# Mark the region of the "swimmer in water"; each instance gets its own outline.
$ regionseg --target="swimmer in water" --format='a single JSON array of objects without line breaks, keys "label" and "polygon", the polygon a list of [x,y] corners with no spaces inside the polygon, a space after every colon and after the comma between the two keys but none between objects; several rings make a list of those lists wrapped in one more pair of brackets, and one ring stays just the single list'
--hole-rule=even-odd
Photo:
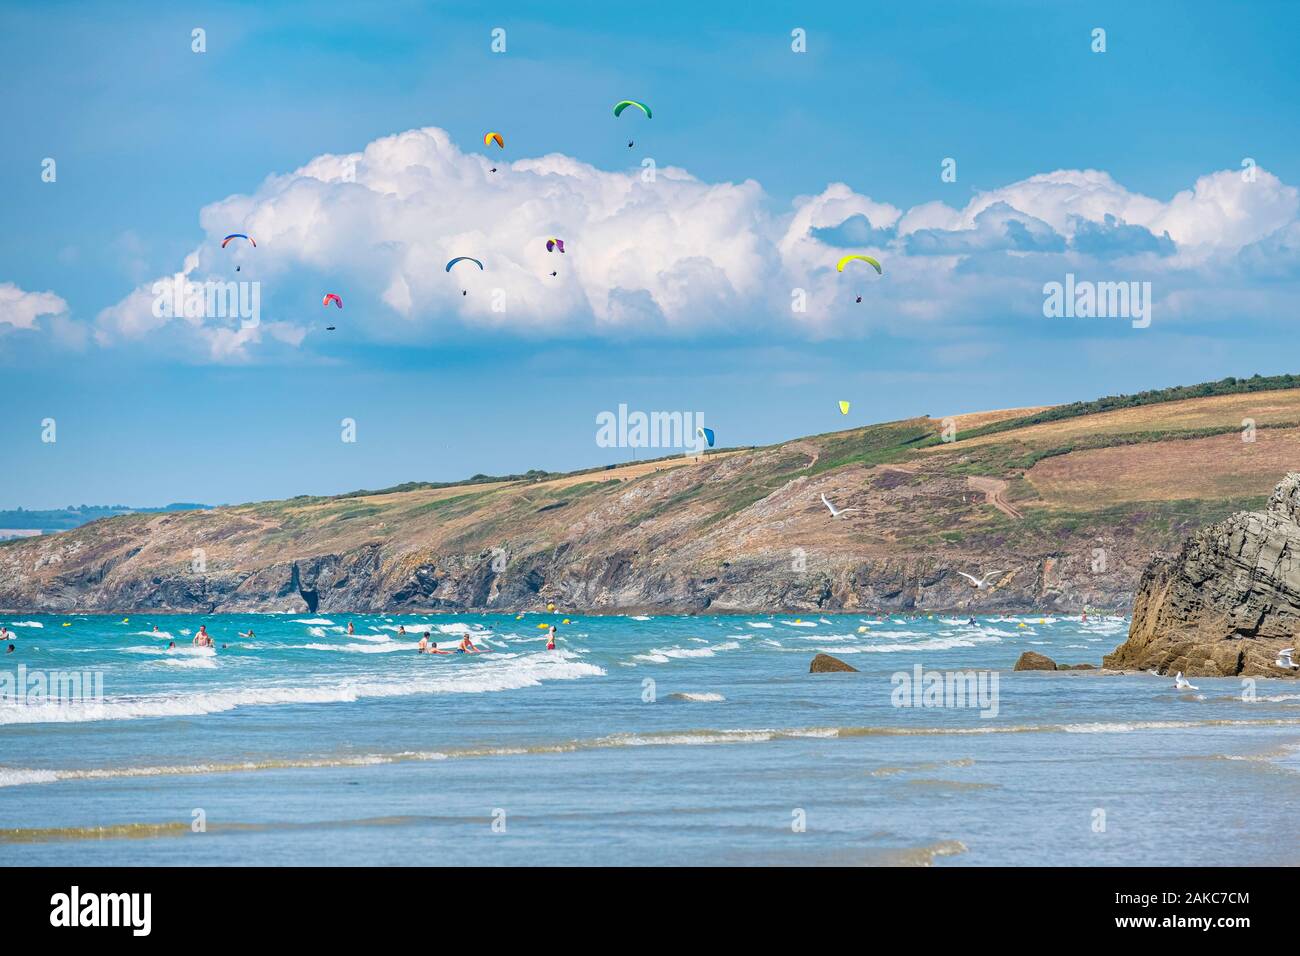
[{"label": "swimmer in water", "polygon": [[201,625],[197,634],[193,637],[192,644],[196,646],[203,647],[211,646],[212,640],[206,631],[206,625]]},{"label": "swimmer in water", "polygon": [[251,629],[247,632],[240,632],[239,635],[242,638],[251,639],[255,637],[254,633]]},{"label": "swimmer in water", "polygon": [[427,643],[428,648],[427,653],[433,654],[448,655],[453,652],[438,649],[437,642],[430,640],[431,633],[426,631],[421,640],[422,643]]},{"label": "swimmer in water", "polygon": [[463,653],[482,653],[481,649],[474,644],[470,638],[469,634],[464,634],[459,645],[458,652]]},{"label": "swimmer in water", "polygon": [[15,645],[12,643],[8,644],[6,653],[11,654],[15,652]]},{"label": "swimmer in water", "polygon": [[429,636],[427,632],[419,639],[417,650],[418,653],[423,654],[427,652],[429,641]]},{"label": "swimmer in water", "polygon": [[347,628],[347,632],[349,636],[354,635],[355,633],[353,622],[349,621]]},{"label": "swimmer in water", "polygon": [[547,650],[555,650],[556,628],[553,624],[549,629],[547,645],[546,646]]},{"label": "swimmer in water", "polygon": [[174,641],[170,641],[168,646],[168,650],[170,650],[175,649],[175,645],[176,646]]},{"label": "swimmer in water", "polygon": [[406,633],[404,625],[399,625],[399,629],[397,633],[398,637],[405,637]]}]

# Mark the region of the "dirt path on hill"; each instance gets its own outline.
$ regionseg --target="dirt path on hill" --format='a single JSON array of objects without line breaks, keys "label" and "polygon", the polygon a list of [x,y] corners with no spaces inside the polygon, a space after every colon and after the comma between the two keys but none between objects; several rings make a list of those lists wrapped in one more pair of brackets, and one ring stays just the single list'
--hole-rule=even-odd
[{"label": "dirt path on hill", "polygon": [[978,477],[972,476],[967,479],[968,487],[973,490],[983,492],[987,503],[991,504],[1000,511],[1014,519],[1022,519],[1023,515],[1005,499],[1005,493],[1009,484],[1004,480],[987,477]]}]

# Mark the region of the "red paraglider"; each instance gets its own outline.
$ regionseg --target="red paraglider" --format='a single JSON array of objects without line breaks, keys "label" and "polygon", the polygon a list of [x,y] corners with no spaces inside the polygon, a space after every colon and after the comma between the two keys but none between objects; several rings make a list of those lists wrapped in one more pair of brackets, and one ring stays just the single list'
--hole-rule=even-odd
[{"label": "red paraglider", "polygon": [[332,299],[337,308],[342,309],[343,307],[342,301],[340,296],[334,293],[330,293],[325,295],[322,301],[322,306],[328,306],[328,305]]}]

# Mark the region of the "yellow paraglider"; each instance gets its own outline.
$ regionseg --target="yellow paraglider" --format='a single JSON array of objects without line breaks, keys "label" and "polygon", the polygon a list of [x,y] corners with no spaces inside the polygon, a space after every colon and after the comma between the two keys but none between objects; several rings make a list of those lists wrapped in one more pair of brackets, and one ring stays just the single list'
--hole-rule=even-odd
[{"label": "yellow paraglider", "polygon": [[839,401],[838,403],[839,409],[842,415],[847,415],[850,409],[850,402],[846,401]]},{"label": "yellow paraglider", "polygon": [[859,260],[864,261],[873,266],[878,274],[882,274],[882,267],[878,260],[870,256],[855,254],[851,254],[843,257],[838,261],[836,268],[838,272],[843,272],[847,264],[852,261]]},{"label": "yellow paraglider", "polygon": [[494,142],[498,145],[499,148],[504,148],[504,141],[502,135],[498,132],[489,132],[484,135],[484,145],[487,146]]}]

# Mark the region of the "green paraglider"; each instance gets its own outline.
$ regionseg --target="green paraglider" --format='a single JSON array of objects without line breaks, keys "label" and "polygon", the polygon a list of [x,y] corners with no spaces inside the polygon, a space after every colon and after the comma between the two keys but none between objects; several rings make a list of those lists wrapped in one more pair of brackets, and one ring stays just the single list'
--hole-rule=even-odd
[{"label": "green paraglider", "polygon": [[652,113],[650,107],[646,104],[637,101],[627,100],[623,100],[616,104],[614,108],[614,116],[619,117],[624,110],[630,106],[634,106],[641,110],[648,119],[652,118]]}]

